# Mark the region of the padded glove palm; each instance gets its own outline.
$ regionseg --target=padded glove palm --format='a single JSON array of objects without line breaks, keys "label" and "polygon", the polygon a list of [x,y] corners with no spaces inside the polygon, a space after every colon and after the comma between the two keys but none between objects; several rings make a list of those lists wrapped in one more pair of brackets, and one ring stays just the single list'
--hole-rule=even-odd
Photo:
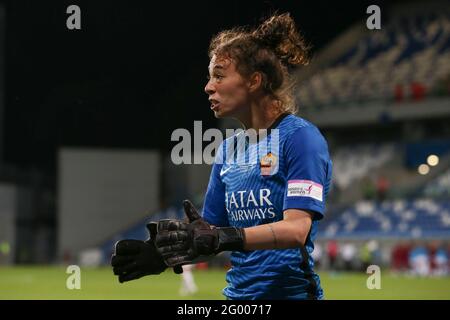
[{"label": "padded glove palm", "polygon": [[[117,275],[120,283],[141,278],[142,277],[148,275],[156,275],[161,273],[166,270],[167,266],[163,258],[156,248],[154,242],[157,232],[157,223],[151,222],[147,225],[150,235],[149,239],[145,241],[130,239],[121,240],[116,243],[115,247],[115,251],[111,259],[111,266],[112,264],[114,274]],[[180,265],[174,268],[174,273],[182,273],[182,267]]]}]

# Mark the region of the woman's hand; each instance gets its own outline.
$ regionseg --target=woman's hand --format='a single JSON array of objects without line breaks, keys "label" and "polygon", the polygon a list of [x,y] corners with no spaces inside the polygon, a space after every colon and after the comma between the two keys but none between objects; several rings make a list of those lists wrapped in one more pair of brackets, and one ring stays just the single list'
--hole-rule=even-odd
[{"label": "woman's hand", "polygon": [[174,266],[182,264],[190,264],[201,255],[208,256],[213,255],[226,250],[243,250],[245,235],[243,229],[231,227],[221,228],[214,227],[204,220],[189,200],[185,200],[183,203],[185,213],[189,221],[187,222],[176,220],[160,220],[158,224],[158,232],[155,243],[156,247],[168,266]]},{"label": "woman's hand", "polygon": [[[167,269],[167,266],[163,258],[156,248],[154,243],[157,233],[157,223],[151,222],[147,225],[150,235],[149,239],[145,241],[130,239],[121,240],[116,243],[111,260],[111,264],[114,274],[117,275],[120,283],[137,279],[147,275],[156,275],[161,273]],[[177,266],[173,268],[175,273],[182,273],[183,271],[181,266]]]}]

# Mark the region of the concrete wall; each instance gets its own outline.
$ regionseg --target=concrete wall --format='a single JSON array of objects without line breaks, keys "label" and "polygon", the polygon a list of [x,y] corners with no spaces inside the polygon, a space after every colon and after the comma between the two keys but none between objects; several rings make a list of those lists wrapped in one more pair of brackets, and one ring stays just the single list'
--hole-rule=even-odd
[{"label": "concrete wall", "polygon": [[181,206],[182,200],[189,199],[198,205],[200,198],[203,198],[206,193],[212,166],[207,164],[183,164],[177,165],[173,164],[169,156],[167,156],[165,160],[165,187],[166,199],[170,205],[174,205]]},{"label": "concrete wall", "polygon": [[[5,264],[12,264],[15,258],[16,242],[16,227],[17,199],[17,190],[15,186],[7,184],[0,184],[0,247],[4,247],[0,249],[0,265]],[[6,245],[9,249],[9,253],[3,252]]]},{"label": "concrete wall", "polygon": [[58,251],[60,258],[70,259],[76,259],[81,250],[98,245],[111,235],[135,223],[146,216],[148,212],[157,210],[159,206],[160,164],[158,152],[104,150],[88,149],[62,149],[59,154],[58,217]]}]

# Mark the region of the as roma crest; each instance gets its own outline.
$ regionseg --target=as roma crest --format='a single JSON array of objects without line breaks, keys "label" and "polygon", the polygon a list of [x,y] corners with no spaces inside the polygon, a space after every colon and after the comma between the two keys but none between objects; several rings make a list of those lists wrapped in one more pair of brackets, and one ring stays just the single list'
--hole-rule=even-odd
[{"label": "as roma crest", "polygon": [[268,154],[263,157],[262,158],[260,162],[261,175],[264,176],[269,176],[275,174],[277,171],[278,166],[277,165],[278,160],[276,155],[270,152]]}]

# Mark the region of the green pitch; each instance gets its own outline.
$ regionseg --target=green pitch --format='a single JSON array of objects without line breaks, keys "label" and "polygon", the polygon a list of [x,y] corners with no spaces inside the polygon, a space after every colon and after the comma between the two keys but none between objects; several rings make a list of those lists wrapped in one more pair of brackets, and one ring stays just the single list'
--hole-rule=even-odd
[{"label": "green pitch", "polygon": [[[194,295],[183,297],[178,294],[181,282],[181,277],[168,270],[160,276],[151,276],[127,283],[119,284],[109,268],[90,269],[86,268],[81,268],[81,290],[69,290],[66,286],[66,282],[69,275],[64,267],[41,267],[0,267],[0,299],[159,299],[163,300],[174,299],[224,299],[220,291],[225,287],[225,271],[220,270],[194,271],[194,278],[200,290]],[[320,273],[325,294],[327,299],[450,299],[450,277],[440,278],[415,278],[382,273],[380,290],[375,289],[369,290],[366,286],[367,275],[363,273],[331,273],[323,272]]]}]

